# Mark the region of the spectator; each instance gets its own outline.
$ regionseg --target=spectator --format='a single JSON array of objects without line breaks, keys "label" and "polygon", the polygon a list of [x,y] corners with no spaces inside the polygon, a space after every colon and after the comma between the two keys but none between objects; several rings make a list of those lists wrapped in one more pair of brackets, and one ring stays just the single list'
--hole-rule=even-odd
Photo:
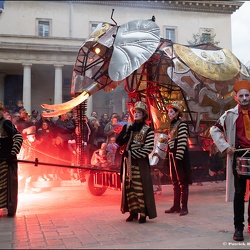
[{"label": "spectator", "polygon": [[[38,129],[36,137],[39,142],[39,145],[37,146],[38,152],[38,158],[41,162],[50,163],[54,162],[54,159],[51,157],[53,153],[52,148],[52,141],[56,136],[56,135],[52,129],[51,130],[50,125],[48,121],[44,121],[41,128]],[[51,180],[50,174],[52,174],[52,171],[50,166],[42,166],[42,175],[45,180]]]},{"label": "spectator", "polygon": [[94,152],[91,159],[91,164],[97,167],[103,168],[111,166],[112,164],[111,160],[109,156],[110,155],[107,150],[107,145],[106,143],[102,143],[101,148],[94,151]]},{"label": "spectator", "polygon": [[0,108],[2,109],[4,116],[7,112],[8,114],[8,112],[4,106],[4,104],[1,100],[0,102]]},{"label": "spectator", "polygon": [[63,156],[64,160],[70,161],[70,153],[68,147],[68,140],[72,139],[72,135],[75,131],[75,125],[73,121],[74,120],[69,120],[67,114],[63,114],[61,115],[60,115],[58,120],[56,122],[57,135],[63,140],[63,152],[65,152],[65,154],[61,156]]},{"label": "spectator", "polygon": [[116,113],[112,113],[110,117],[110,121],[113,117],[116,117],[119,123],[120,120],[121,122],[121,118],[119,114],[115,112]]},{"label": "spectator", "polygon": [[116,139],[115,137],[111,137],[110,140],[110,141],[107,145],[107,150],[109,153],[110,158],[112,163],[112,165],[116,165],[116,155],[119,150],[118,151],[119,146],[120,145],[116,144]]},{"label": "spectator", "polygon": [[[77,127],[76,126],[75,131],[73,138],[70,140],[68,140],[68,147],[71,153],[71,165],[74,166],[78,164],[77,159],[77,155],[81,149],[79,148],[78,147],[77,142],[77,138],[76,138],[79,134],[79,128]],[[71,180],[78,180],[78,169],[74,168],[71,168],[70,170],[70,174]],[[81,145],[84,149],[84,143],[83,140]]]},{"label": "spectator", "polygon": [[[60,136],[56,136],[56,137],[52,139],[52,150],[54,157],[54,162],[55,160],[57,164],[65,164],[65,160],[64,162],[61,157],[65,154],[64,147],[63,143],[64,144],[63,140]],[[62,171],[61,167],[53,166],[52,169],[53,180],[62,180],[61,175],[62,175]]]},{"label": "spectator", "polygon": [[31,126],[32,125],[33,125],[30,121],[30,119],[26,110],[26,109],[23,108],[19,110],[19,114],[20,114],[19,118],[16,124],[17,130],[21,133],[23,132],[23,128],[24,129]]},{"label": "spectator", "polygon": [[44,117],[43,114],[48,112],[46,111],[42,111],[40,119],[36,122],[36,124],[37,132],[41,127],[42,129],[42,125],[44,121],[47,121],[49,124],[50,129],[54,130],[56,128],[55,124],[50,117]]},{"label": "spectator", "polygon": [[104,113],[101,117],[99,121],[100,125],[100,128],[97,140],[98,140],[98,147],[100,147],[102,143],[107,141],[107,137],[104,132],[104,129],[106,125],[107,125],[110,120],[109,121],[109,117],[107,113]]},{"label": "spectator", "polygon": [[116,115],[115,117],[111,118],[111,121],[105,126],[104,131],[104,132],[107,137],[107,143],[111,142],[110,141],[110,138],[113,137],[117,138],[117,137],[121,131],[122,127],[122,126],[118,124],[118,119]]},{"label": "spectator", "polygon": [[98,121],[98,113],[95,111],[94,110],[91,114],[91,117],[95,117]]},{"label": "spectator", "polygon": [[[21,160],[25,160],[34,161],[36,157],[37,159],[37,151],[36,153],[37,146],[39,142],[36,139],[36,128],[35,126],[26,127],[23,131],[24,140],[20,152],[17,158]],[[34,193],[38,191],[32,187],[32,182],[38,180],[39,175],[41,170],[40,167],[35,167],[31,165],[24,163],[20,163],[20,174],[23,179],[25,179],[25,183],[24,192],[27,193]]]},{"label": "spectator", "polygon": [[31,120],[34,119],[34,121],[38,122],[40,119],[38,110],[32,110],[30,118]]},{"label": "spectator", "polygon": [[16,113],[20,113],[18,112],[22,109],[24,109],[23,101],[22,100],[18,100],[16,106],[13,110],[12,112],[13,114]]},{"label": "spectator", "polygon": [[12,115],[10,113],[6,112],[4,115],[4,117],[7,121],[8,120],[12,121]]},{"label": "spectator", "polygon": [[89,120],[90,121],[89,124],[91,132],[90,136],[89,137],[89,155],[92,156],[93,152],[98,149],[98,143],[97,138],[98,132],[100,129],[100,125],[96,118],[94,117],[90,117]]},{"label": "spectator", "polygon": [[[83,117],[83,122],[84,120],[82,131],[81,130],[82,136],[84,147],[85,153],[84,158],[83,160],[85,164],[89,164],[90,162],[90,156],[91,158],[90,151],[90,145],[91,147],[89,140],[91,134],[91,130],[89,121],[87,116],[85,114]],[[84,176],[84,175],[85,174],[81,175]],[[82,172],[84,171],[79,171]]]},{"label": "spectator", "polygon": [[14,113],[13,112],[12,118],[12,122],[15,126],[16,128],[17,126],[17,124],[20,116],[19,112],[17,113],[18,112]]},{"label": "spectator", "polygon": [[124,122],[128,122],[129,118],[126,114],[124,117],[123,115],[122,121]]}]

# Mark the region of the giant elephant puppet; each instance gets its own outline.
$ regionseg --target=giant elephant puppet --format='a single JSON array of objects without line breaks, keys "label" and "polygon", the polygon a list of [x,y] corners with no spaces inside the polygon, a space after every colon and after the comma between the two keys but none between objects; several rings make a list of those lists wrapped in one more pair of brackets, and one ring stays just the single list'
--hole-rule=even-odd
[{"label": "giant elephant puppet", "polygon": [[184,100],[187,109],[192,112],[207,113],[208,117],[216,119],[224,109],[228,107],[233,100],[233,84],[239,78],[249,78],[249,74],[246,68],[229,50],[220,48],[210,44],[205,44],[194,46],[187,46],[174,43],[169,40],[160,37],[160,29],[153,19],[131,21],[120,26],[107,23],[100,23],[81,46],[76,59],[72,77],[71,93],[75,95],[73,99],[65,103],[52,105],[42,104],[43,108],[52,111],[44,114],[44,116],[50,117],[64,113],[74,108],[96,92],[100,90],[111,91],[124,82],[125,88],[131,101],[128,105],[133,105],[135,99],[144,99],[149,105],[153,122],[155,129],[160,129],[165,125],[166,117],[159,118],[165,110],[166,103],[176,98]]},{"label": "giant elephant puppet", "polygon": [[211,44],[203,44],[195,46],[185,46],[160,37],[160,29],[152,16],[152,19],[131,21],[120,26],[108,23],[100,23],[81,46],[76,59],[72,77],[71,93],[75,95],[73,99],[65,103],[50,105],[43,103],[42,107],[51,111],[42,116],[49,117],[59,115],[83,104],[91,95],[100,90],[111,91],[123,82],[129,98],[127,105],[129,110],[137,100],[142,100],[148,103],[151,124],[155,131],[161,133],[166,133],[166,129],[169,123],[166,110],[166,105],[173,100],[181,100],[192,122],[194,112],[196,123],[195,127],[199,126],[201,114],[205,114],[207,119],[217,119],[223,111],[234,105],[233,90],[234,82],[238,79],[249,79],[248,69],[227,49],[223,49]]}]

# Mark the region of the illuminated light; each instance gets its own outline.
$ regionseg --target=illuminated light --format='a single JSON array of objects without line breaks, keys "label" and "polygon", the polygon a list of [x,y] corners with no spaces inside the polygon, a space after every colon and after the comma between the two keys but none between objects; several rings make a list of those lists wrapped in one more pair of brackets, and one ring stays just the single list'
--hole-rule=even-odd
[{"label": "illuminated light", "polygon": [[89,62],[93,62],[94,60],[93,56],[92,58],[89,58]]},{"label": "illuminated light", "polygon": [[95,52],[97,55],[101,52],[100,48],[96,47],[98,48],[95,48]]},{"label": "illuminated light", "polygon": [[[60,104],[48,105],[50,104],[42,104],[41,106],[46,109],[53,110],[68,110],[72,109],[76,106],[83,102],[84,101],[89,97],[89,93],[85,91],[83,91],[80,95],[73,99],[67,102]],[[45,115],[49,115],[52,113],[49,113]]]}]

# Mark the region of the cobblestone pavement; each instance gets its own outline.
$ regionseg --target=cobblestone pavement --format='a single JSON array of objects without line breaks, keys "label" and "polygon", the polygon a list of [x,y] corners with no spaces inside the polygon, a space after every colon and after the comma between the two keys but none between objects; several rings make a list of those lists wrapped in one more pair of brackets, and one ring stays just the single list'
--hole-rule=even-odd
[{"label": "cobblestone pavement", "polygon": [[40,193],[34,194],[19,193],[19,203],[16,218],[7,218],[3,209],[0,218],[0,249],[7,249],[169,249],[250,249],[250,233],[244,232],[245,242],[233,242],[233,220],[232,203],[225,203],[225,182],[208,182],[199,187],[195,182],[190,188],[189,215],[181,217],[177,214],[165,214],[164,210],[170,207],[173,201],[172,185],[165,185],[161,195],[155,194],[158,217],[143,224],[136,222],[124,222],[128,214],[121,214],[120,207],[121,191],[108,189],[102,196],[93,196],[86,191],[85,184],[69,181],[64,186],[44,189]]}]

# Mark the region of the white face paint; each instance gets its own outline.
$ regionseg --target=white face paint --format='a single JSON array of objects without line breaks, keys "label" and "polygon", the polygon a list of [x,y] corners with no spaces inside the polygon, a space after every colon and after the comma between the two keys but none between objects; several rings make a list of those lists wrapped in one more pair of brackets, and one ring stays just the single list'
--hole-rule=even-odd
[{"label": "white face paint", "polygon": [[245,107],[249,106],[250,102],[250,91],[246,89],[240,89],[237,93],[235,97],[235,99],[240,106]]},{"label": "white face paint", "polygon": [[173,120],[178,116],[179,112],[180,111],[176,111],[172,108],[171,107],[168,111],[168,116],[170,120]]},{"label": "white face paint", "polygon": [[143,113],[141,110],[135,109],[134,114],[134,120],[137,121],[142,121],[143,119],[144,114]]}]

